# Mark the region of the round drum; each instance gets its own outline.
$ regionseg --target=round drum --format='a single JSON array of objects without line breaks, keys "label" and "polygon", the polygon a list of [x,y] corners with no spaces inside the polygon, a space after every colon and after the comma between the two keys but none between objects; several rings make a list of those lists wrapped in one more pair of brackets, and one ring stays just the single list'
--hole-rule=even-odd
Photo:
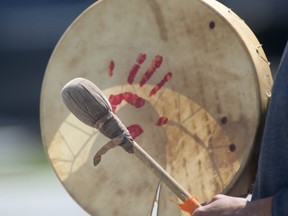
[{"label": "round drum", "polygon": [[56,47],[49,62],[43,82],[41,98],[41,128],[44,146],[53,169],[68,192],[89,214],[99,216],[124,215],[156,215],[152,211],[157,211],[159,216],[169,215],[186,215],[171,200],[179,201],[175,195],[153,175],[151,171],[139,161],[119,147],[110,150],[96,167],[93,166],[93,156],[108,140],[96,130],[83,124],[66,109],[60,97],[61,88],[73,78],[82,77],[94,82],[104,93],[111,103],[113,109],[138,143],[189,192],[203,202],[220,192],[239,196],[247,193],[255,175],[256,163],[252,156],[257,152],[257,142],[271,89],[272,80],[268,62],[259,42],[243,21],[229,9],[214,0],[185,0],[181,1],[169,0],[102,0],[94,4],[79,16],[67,30]]}]

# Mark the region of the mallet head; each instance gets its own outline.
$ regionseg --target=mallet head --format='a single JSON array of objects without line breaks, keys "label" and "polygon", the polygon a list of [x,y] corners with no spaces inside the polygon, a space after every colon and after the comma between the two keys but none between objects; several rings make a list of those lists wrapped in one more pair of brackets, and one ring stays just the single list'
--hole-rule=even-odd
[{"label": "mallet head", "polygon": [[131,152],[131,144],[127,145],[128,141],[132,139],[127,129],[116,115],[112,111],[110,103],[99,88],[89,80],[82,78],[75,78],[66,84],[63,88],[61,93],[63,101],[67,108],[81,121],[87,125],[95,128],[99,130],[102,134],[111,139],[122,137],[122,141],[121,145],[126,151]]}]

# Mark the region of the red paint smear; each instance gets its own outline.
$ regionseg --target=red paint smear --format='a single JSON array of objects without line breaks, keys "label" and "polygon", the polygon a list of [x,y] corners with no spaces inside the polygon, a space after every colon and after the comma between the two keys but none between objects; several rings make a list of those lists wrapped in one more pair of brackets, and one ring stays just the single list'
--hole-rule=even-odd
[{"label": "red paint smear", "polygon": [[145,104],[145,100],[144,99],[140,97],[135,94],[129,92],[125,92],[124,94],[123,92],[123,97],[126,101],[128,103],[132,105],[136,108],[140,108],[141,107]]},{"label": "red paint smear", "polygon": [[125,92],[117,95],[110,95],[109,97],[109,101],[112,107],[112,111],[115,112],[116,109],[119,104],[124,100],[128,103],[135,107],[135,108],[139,108],[143,106],[145,104],[145,100],[137,95],[130,92]]},{"label": "red paint smear", "polygon": [[129,76],[128,74],[127,82],[130,84],[132,84],[137,73],[140,67],[140,65],[136,64],[135,63],[130,71]]},{"label": "red paint smear", "polygon": [[139,136],[143,133],[143,130],[140,125],[134,124],[136,125],[131,125],[127,127],[128,130],[132,138],[134,139]]},{"label": "red paint smear", "polygon": [[108,67],[108,75],[109,77],[113,76],[113,72],[115,65],[114,61],[112,60],[111,60]]},{"label": "red paint smear", "polygon": [[170,72],[168,72],[158,84],[150,91],[149,96],[152,96],[156,94],[165,84],[167,82],[171,79],[173,74]]},{"label": "red paint smear", "polygon": [[121,93],[121,97],[120,95],[110,95],[109,97],[109,101],[111,105],[118,105],[122,102],[123,98]]},{"label": "red paint smear", "polygon": [[150,67],[144,74],[140,82],[140,87],[141,87],[149,80],[156,70],[158,68],[161,66],[163,59],[163,57],[159,55],[156,55]]},{"label": "red paint smear", "polygon": [[138,62],[136,63],[142,64],[146,59],[146,54],[141,54],[141,52],[138,56],[136,61]]},{"label": "red paint smear", "polygon": [[155,125],[160,126],[162,126],[166,124],[168,120],[168,118],[163,116],[161,117],[160,117],[156,123],[155,124]]},{"label": "red paint smear", "polygon": [[151,66],[156,69],[157,67],[158,69],[161,65],[163,61],[163,57],[159,55],[155,56],[155,57],[153,61]]},{"label": "red paint smear", "polygon": [[136,58],[137,63],[135,63],[131,69],[127,79],[127,81],[130,85],[131,84],[133,83],[135,78],[137,74],[139,69],[140,69],[140,65],[146,60],[146,54],[142,54],[140,53],[137,58],[137,60]]}]

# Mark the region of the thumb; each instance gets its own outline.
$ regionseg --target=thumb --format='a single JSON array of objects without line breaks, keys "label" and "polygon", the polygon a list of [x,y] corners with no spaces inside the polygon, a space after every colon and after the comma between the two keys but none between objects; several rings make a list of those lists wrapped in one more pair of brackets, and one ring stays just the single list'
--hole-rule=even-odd
[{"label": "thumb", "polygon": [[207,205],[212,203],[222,198],[223,198],[224,195],[220,194],[215,195],[211,200],[210,200],[202,204],[203,205]]}]

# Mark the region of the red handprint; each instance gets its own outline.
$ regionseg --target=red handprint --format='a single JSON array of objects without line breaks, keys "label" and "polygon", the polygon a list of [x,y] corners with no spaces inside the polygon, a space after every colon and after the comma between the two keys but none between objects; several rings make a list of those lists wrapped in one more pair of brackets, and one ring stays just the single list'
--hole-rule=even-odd
[{"label": "red handprint", "polygon": [[[145,100],[136,94],[129,92],[124,92],[116,95],[109,95],[109,101],[112,107],[112,111],[115,112],[118,106],[124,101],[138,109],[145,105]],[[142,77],[138,86],[143,87],[146,83],[153,75],[161,65],[163,61],[163,57],[159,55],[156,55],[153,60],[150,66],[142,76]],[[137,58],[135,63],[130,70],[127,78],[127,82],[131,85],[133,84],[134,80],[138,73],[141,67],[142,63],[144,63],[146,59],[146,54],[140,53]],[[154,95],[171,79],[173,74],[169,72],[164,75],[164,76],[151,90],[148,96],[150,97]],[[133,139],[139,136],[144,132],[140,125],[135,124],[127,127],[127,128],[131,135]],[[156,121],[155,125],[162,126],[166,124],[169,118],[162,116]],[[111,60],[108,67],[108,75],[109,77],[113,76],[113,71],[115,67],[115,64],[113,60]]]}]

